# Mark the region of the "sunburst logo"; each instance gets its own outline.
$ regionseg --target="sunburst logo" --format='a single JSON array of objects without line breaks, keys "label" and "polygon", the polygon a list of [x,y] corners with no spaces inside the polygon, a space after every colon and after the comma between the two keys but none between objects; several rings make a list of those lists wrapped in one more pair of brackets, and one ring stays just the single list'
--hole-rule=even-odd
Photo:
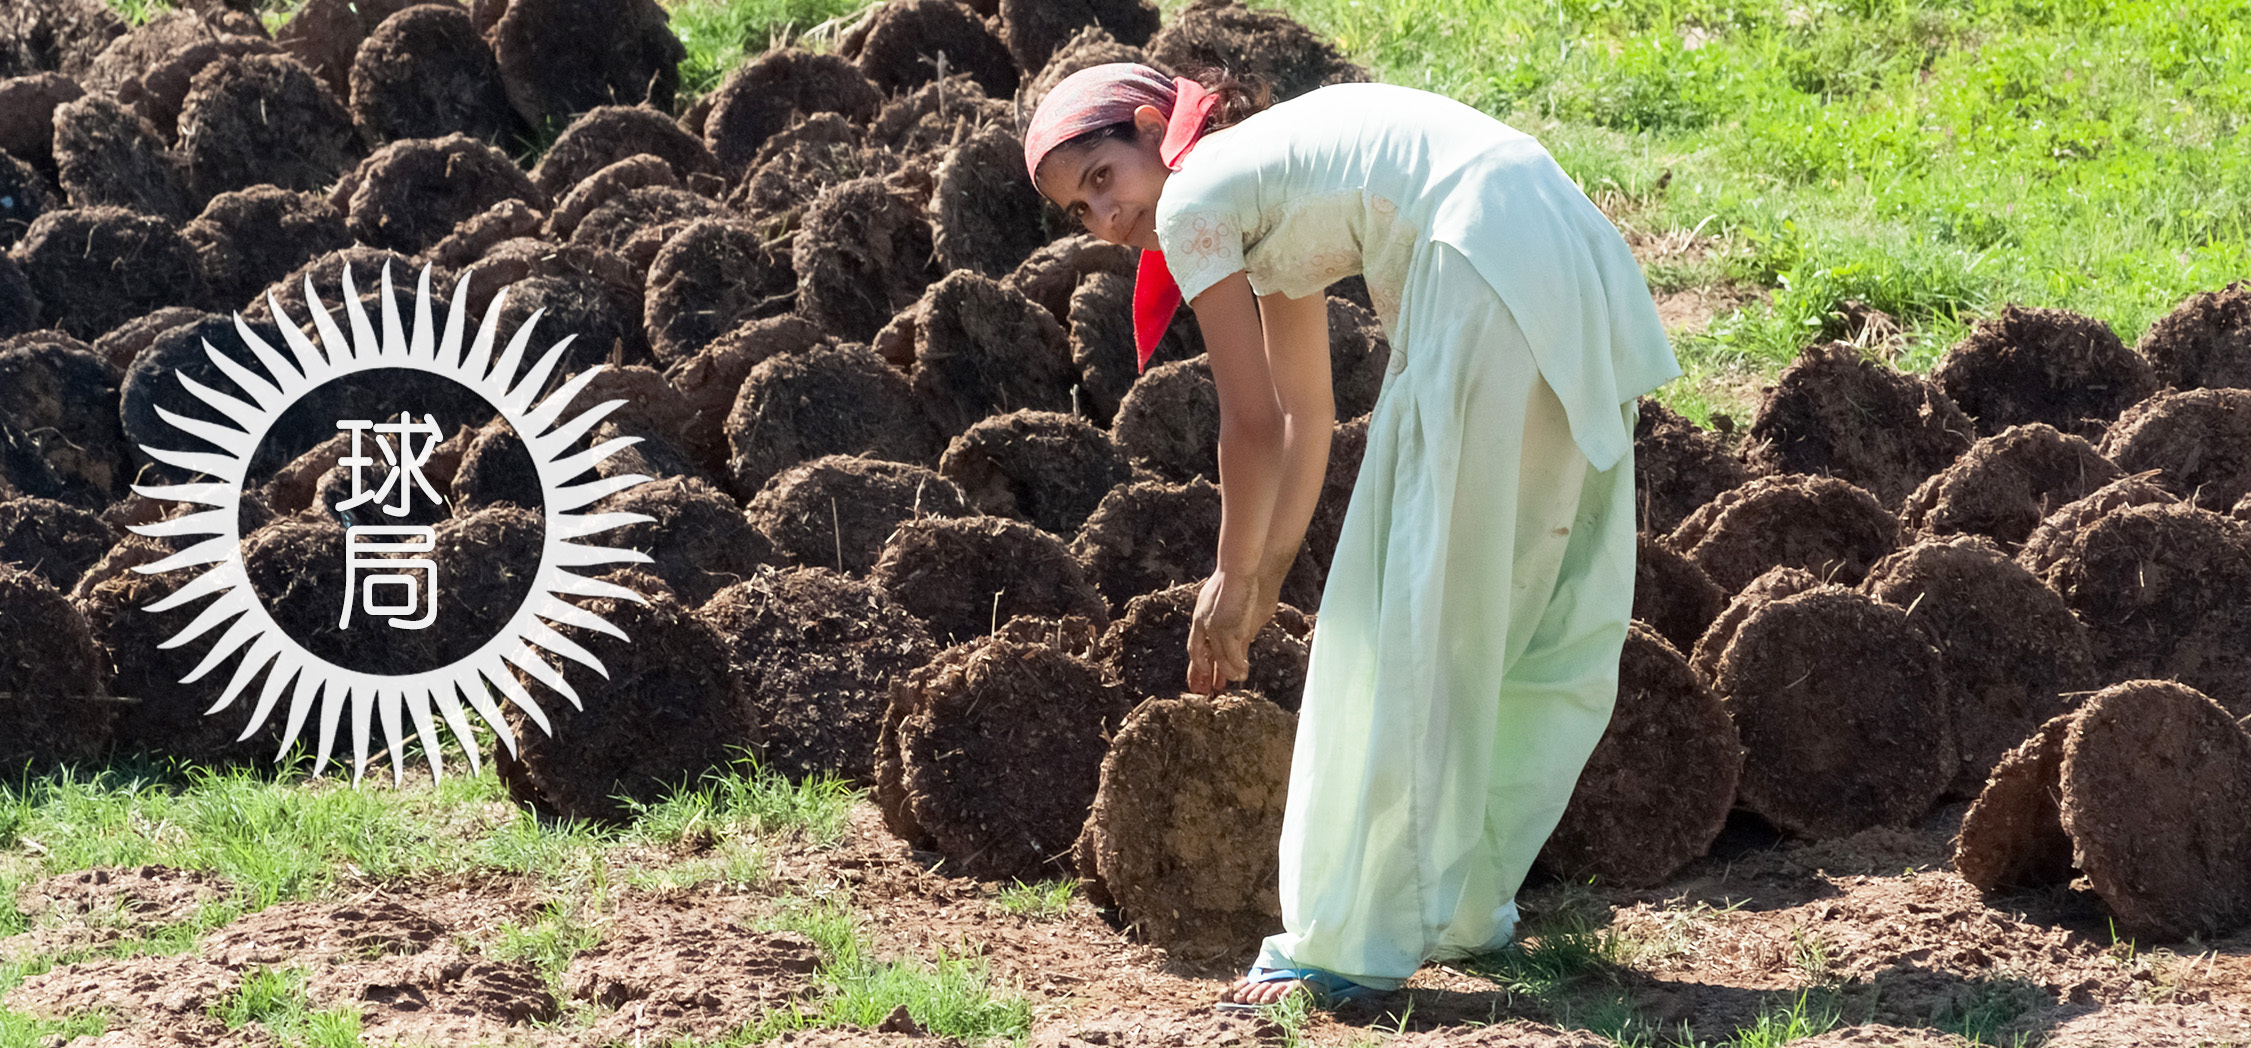
[{"label": "sunburst logo", "polygon": [[[493,695],[513,703],[543,730],[552,730],[543,711],[510,667],[579,706],[581,700],[547,654],[567,658],[607,676],[599,659],[550,625],[568,625],[626,638],[621,629],[564,598],[570,595],[646,601],[636,592],[572,570],[650,561],[646,554],[577,541],[651,517],[630,513],[577,511],[650,479],[635,473],[569,483],[639,438],[617,437],[580,451],[576,445],[623,400],[606,401],[565,420],[564,412],[603,367],[589,368],[541,396],[575,336],[565,336],[522,369],[541,311],[532,313],[494,358],[497,329],[507,290],[496,292],[472,338],[465,338],[469,275],[458,281],[441,334],[433,322],[429,267],[420,273],[411,327],[402,321],[387,265],[381,275],[381,334],[363,308],[348,266],[341,276],[348,335],[318,298],[309,275],[303,288],[317,343],[268,295],[284,348],[271,345],[235,314],[234,328],[264,374],[204,342],[207,358],[242,391],[233,396],[178,373],[184,390],[231,421],[232,427],[157,408],[166,423],[220,450],[206,453],[142,446],[153,459],[206,478],[178,484],[133,486],[140,495],[207,508],[131,529],[156,538],[202,537],[168,558],[135,569],[150,574],[198,567],[200,575],[146,610],[161,612],[217,595],[214,601],[159,647],[174,648],[226,626],[211,650],[180,683],[194,683],[242,652],[232,679],[206,715],[226,711],[269,666],[242,739],[257,733],[289,692],[281,754],[286,755],[318,709],[315,775],[326,769],[347,710],[354,749],[354,783],[366,773],[373,722],[380,721],[396,781],[403,779],[408,721],[435,777],[442,776],[438,719],[460,743],[474,774],[480,766],[468,714],[472,709],[513,755],[516,741]],[[416,370],[448,378],[480,394],[517,433],[537,470],[545,533],[529,593],[501,628],[472,653],[441,667],[401,676],[349,670],[309,651],[280,627],[253,588],[243,557],[238,510],[253,454],[290,405],[327,382],[384,367]],[[362,594],[343,595],[347,622],[356,599],[379,616],[401,607],[375,598],[378,584],[408,591],[417,578],[408,568],[428,566],[426,597],[434,610],[438,580],[431,561],[384,555],[427,550],[402,527],[351,528],[342,554],[371,569]],[[415,422],[403,415],[396,427],[341,419],[338,428],[351,431],[354,503],[390,497],[387,490],[361,491],[358,470],[388,464],[395,484],[413,484]],[[360,454],[362,431],[383,455]],[[412,630],[429,622],[393,619],[387,624]]]}]

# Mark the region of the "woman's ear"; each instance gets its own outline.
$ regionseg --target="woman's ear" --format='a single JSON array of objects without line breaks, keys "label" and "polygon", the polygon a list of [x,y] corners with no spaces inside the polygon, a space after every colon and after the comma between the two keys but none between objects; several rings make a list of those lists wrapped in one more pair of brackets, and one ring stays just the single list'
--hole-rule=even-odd
[{"label": "woman's ear", "polygon": [[1132,114],[1138,137],[1147,140],[1152,146],[1163,141],[1169,122],[1165,114],[1152,105],[1144,104],[1137,107]]}]

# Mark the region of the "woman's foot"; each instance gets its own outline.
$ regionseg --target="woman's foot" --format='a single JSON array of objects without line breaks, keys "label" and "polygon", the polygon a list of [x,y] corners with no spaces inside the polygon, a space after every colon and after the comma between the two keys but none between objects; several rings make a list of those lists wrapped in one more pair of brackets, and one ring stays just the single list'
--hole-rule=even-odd
[{"label": "woman's foot", "polygon": [[1313,968],[1253,968],[1247,975],[1225,989],[1215,1007],[1221,1011],[1251,1011],[1281,1003],[1293,994],[1305,993],[1315,1007],[1329,1008],[1344,1002],[1374,995],[1383,991],[1351,981],[1336,974]]}]

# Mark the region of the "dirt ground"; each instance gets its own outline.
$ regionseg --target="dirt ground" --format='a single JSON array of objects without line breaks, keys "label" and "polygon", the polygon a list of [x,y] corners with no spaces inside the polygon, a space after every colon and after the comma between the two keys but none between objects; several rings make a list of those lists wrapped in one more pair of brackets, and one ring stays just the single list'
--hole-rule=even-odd
[{"label": "dirt ground", "polygon": [[[846,902],[864,915],[876,958],[980,958],[1000,993],[1027,997],[1034,1015],[1030,1043],[1041,1046],[1283,1044],[1287,1031],[1268,1019],[1214,1016],[1209,1005],[1233,969],[1183,965],[1111,926],[1081,897],[1054,916],[1003,910],[995,884],[947,875],[886,830],[873,804],[858,803],[839,845],[778,849],[763,884],[651,892],[615,887],[587,922],[596,938],[550,981],[527,961],[499,959],[500,930],[579,903],[568,890],[502,876],[365,884],[332,901],[279,904],[204,933],[191,953],[82,961],[32,976],[8,995],[8,1006],[50,1016],[109,1010],[112,1030],[99,1044],[255,1045],[205,1013],[260,964],[308,965],[307,992],[316,1008],[356,1003],[367,1043],[586,1045],[717,1037],[806,995],[818,955],[804,936],[761,929],[778,908],[810,898]],[[1945,867],[1948,840],[1963,810],[1957,805],[1912,830],[1881,829],[1818,845],[1789,844],[1746,824],[1732,824],[1713,854],[1660,888],[1632,893],[1550,881],[1528,887],[1521,899],[1535,937],[1522,953],[1476,964],[1427,966],[1400,993],[1308,1020],[1295,1031],[1300,1044],[1583,1045],[1597,1033],[1639,1044],[1743,1042],[1794,1009],[1828,1018],[1835,1028],[1806,1044],[1966,1045],[1965,1029],[1987,1045],[2251,1045],[2251,930],[2215,942],[2137,946],[2112,940],[2100,908],[2084,890],[1986,898]],[[174,923],[229,887],[205,875],[149,867],[72,873],[33,883],[20,896],[34,928],[0,943],[0,958],[20,958]],[[833,1043],[911,1043],[898,1023]],[[686,855],[615,853],[612,862],[659,867]]]}]

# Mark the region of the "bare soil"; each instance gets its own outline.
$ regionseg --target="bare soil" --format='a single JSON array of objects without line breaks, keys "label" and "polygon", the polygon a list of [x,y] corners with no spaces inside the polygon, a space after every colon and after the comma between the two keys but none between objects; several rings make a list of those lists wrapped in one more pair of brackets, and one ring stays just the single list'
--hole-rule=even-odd
[{"label": "bare soil", "polygon": [[1924,482],[1907,500],[1901,512],[1904,527],[1934,536],[1969,534],[1986,536],[2008,551],[2019,548],[2043,519],[2056,509],[2086,496],[2121,476],[2119,467],[2079,436],[2062,433],[2045,423],[2027,423],[1980,439],[1956,462]]},{"label": "bare soil", "polygon": [[2009,304],[1999,314],[1980,323],[1968,338],[1950,349],[1930,377],[1976,424],[1980,436],[1993,436],[2013,426],[2042,422],[2064,432],[2095,441],[2122,410],[2156,392],[2160,383],[2145,356],[2126,347],[2106,323],[2064,310],[2030,309]]},{"label": "bare soil", "polygon": [[2200,292],[2183,301],[2147,331],[2136,348],[2150,363],[2161,382],[2181,390],[2204,388],[2251,388],[2251,284],[2239,280],[2216,292]]}]

